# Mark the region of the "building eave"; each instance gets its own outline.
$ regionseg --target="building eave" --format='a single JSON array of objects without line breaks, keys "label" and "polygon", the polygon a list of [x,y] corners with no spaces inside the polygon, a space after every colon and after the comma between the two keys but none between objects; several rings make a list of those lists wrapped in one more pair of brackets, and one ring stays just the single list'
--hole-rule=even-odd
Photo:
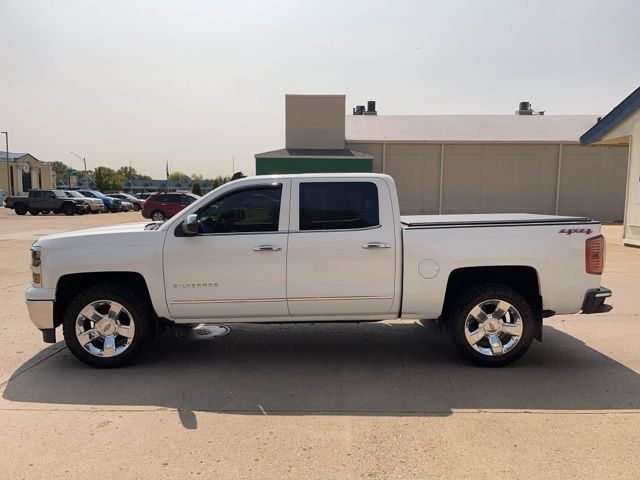
[{"label": "building eave", "polygon": [[579,138],[582,145],[588,145],[600,141],[609,133],[637,110],[640,108],[640,87],[639,87],[628,96],[592,127]]}]

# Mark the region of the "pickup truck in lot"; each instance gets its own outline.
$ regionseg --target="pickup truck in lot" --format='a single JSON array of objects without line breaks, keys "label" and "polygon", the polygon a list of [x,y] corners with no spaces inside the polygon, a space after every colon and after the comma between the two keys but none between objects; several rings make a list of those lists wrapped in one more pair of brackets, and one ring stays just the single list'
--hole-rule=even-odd
[{"label": "pickup truck in lot", "polygon": [[7,208],[14,209],[17,215],[25,215],[28,211],[31,215],[54,213],[63,213],[67,215],[82,214],[89,212],[89,204],[83,199],[69,198],[62,190],[30,190],[27,196],[10,196],[5,199],[5,204]]},{"label": "pickup truck in lot", "polygon": [[287,322],[378,321],[392,319],[437,319],[447,328],[454,346],[466,359],[484,366],[502,366],[521,358],[534,339],[541,340],[543,318],[556,314],[600,312],[611,291],[600,286],[606,246],[597,221],[586,218],[523,214],[400,216],[395,184],[390,176],[375,174],[312,174],[251,177],[229,182],[190,205],[167,221],[97,228],[41,237],[32,247],[32,286],[25,292],[31,320],[42,332],[44,342],[55,342],[58,325],[71,352],[82,361],[97,368],[127,365],[167,324],[254,322]]}]

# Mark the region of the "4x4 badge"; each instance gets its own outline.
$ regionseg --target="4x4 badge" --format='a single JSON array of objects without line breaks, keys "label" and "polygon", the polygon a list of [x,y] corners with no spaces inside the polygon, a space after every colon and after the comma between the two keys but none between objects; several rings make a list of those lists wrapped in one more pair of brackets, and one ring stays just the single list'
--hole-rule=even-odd
[{"label": "4x4 badge", "polygon": [[586,236],[594,232],[591,228],[564,228],[559,231],[559,233],[568,234],[566,235],[571,235],[575,233],[584,233]]}]

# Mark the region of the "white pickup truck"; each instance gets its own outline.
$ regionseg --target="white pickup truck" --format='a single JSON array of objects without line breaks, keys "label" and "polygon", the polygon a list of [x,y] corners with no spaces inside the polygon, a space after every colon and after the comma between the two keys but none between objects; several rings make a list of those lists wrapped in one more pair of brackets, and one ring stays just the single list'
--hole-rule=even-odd
[{"label": "white pickup truck", "polygon": [[484,366],[503,366],[521,357],[534,339],[542,340],[542,319],[551,315],[602,311],[611,291],[600,286],[606,246],[598,222],[585,218],[522,214],[400,216],[395,184],[390,176],[374,174],[313,174],[250,177],[224,184],[164,223],[141,223],[83,230],[42,237],[32,246],[32,287],[25,293],[31,321],[43,332],[44,342],[56,342],[55,329],[61,325],[67,346],[81,361],[98,368],[127,365],[166,324],[261,322],[379,321],[393,319],[438,319],[448,329],[454,345],[465,358]]}]

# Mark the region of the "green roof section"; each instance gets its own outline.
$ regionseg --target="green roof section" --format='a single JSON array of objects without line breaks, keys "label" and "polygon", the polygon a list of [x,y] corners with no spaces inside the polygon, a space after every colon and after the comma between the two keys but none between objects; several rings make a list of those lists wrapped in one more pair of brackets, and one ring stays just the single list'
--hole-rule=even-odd
[{"label": "green roof section", "polygon": [[293,157],[268,158],[264,157],[256,158],[256,175],[285,174],[318,173],[368,173],[373,172],[372,159],[364,157],[357,157],[336,158],[308,157],[297,158]]}]

